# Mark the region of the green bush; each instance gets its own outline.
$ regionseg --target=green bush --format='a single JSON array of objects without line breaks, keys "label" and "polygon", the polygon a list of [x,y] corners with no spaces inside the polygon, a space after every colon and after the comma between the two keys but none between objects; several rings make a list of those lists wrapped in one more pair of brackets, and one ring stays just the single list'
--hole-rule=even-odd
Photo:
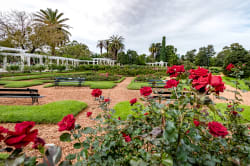
[{"label": "green bush", "polygon": [[20,66],[16,65],[10,65],[6,67],[6,70],[9,72],[14,72],[20,70]]}]

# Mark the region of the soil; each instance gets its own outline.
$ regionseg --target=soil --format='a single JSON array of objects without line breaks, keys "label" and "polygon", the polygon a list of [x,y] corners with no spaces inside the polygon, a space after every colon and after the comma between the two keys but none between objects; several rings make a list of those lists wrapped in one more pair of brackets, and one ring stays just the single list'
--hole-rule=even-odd
[{"label": "soil", "polygon": [[[66,100],[74,100],[83,101],[87,103],[88,107],[83,111],[76,116],[76,122],[83,127],[91,126],[95,125],[95,122],[89,118],[86,117],[86,112],[93,112],[92,116],[94,117],[100,113],[101,111],[97,106],[91,95],[92,88],[84,87],[59,87],[43,88],[44,85],[40,85],[31,87],[39,90],[39,94],[46,97],[39,99],[39,104],[44,104],[57,101]],[[118,84],[115,88],[111,89],[106,89],[102,90],[104,98],[110,98],[111,102],[110,107],[112,107],[119,102],[129,100],[133,98],[139,98],[140,96],[139,90],[128,90],[127,85],[132,81],[133,77],[127,77],[124,81]],[[58,126],[55,124],[38,124],[34,127],[39,130],[39,137],[43,138],[46,143],[55,144],[61,146],[63,151],[63,158],[70,152],[76,151],[73,148],[72,143],[64,143],[59,141],[59,137],[62,133],[58,131]],[[24,99],[0,98],[0,105],[31,105],[31,99]],[[241,104],[250,105],[250,92],[245,93],[241,93],[244,100]],[[225,91],[220,95],[231,99],[234,97],[233,93],[229,91]],[[13,130],[15,125],[14,123],[5,123],[0,125],[9,129]],[[225,86],[227,90],[233,90],[235,89],[229,86]],[[215,102],[226,102],[223,100],[215,99]],[[28,153],[37,154],[32,150],[28,150]],[[31,148],[31,144],[30,146],[26,148]]]}]

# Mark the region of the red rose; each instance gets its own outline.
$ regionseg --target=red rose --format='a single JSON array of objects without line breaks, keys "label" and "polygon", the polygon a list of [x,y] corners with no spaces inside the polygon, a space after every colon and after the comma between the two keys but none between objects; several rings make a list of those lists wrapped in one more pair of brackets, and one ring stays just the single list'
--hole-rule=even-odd
[{"label": "red rose", "polygon": [[35,138],[37,137],[38,131],[37,129],[31,131],[31,129],[35,126],[35,122],[33,122],[25,121],[21,123],[17,123],[15,126],[15,131],[8,131],[8,136],[5,140],[5,143],[9,146],[13,146],[18,149],[24,147],[30,143],[30,142],[34,142]]},{"label": "red rose", "polygon": [[136,103],[138,101],[136,100],[138,99],[134,98],[130,100],[130,104],[132,105]]},{"label": "red rose", "polygon": [[221,76],[212,76],[210,81],[210,85],[215,88],[215,92],[218,94],[220,93],[218,92],[223,92],[225,88],[224,84],[222,80]]},{"label": "red rose", "polygon": [[0,142],[6,138],[1,134],[6,133],[8,132],[8,129],[3,128],[5,127],[0,126]]},{"label": "red rose", "polygon": [[71,114],[70,114],[66,116],[61,120],[63,121],[58,122],[59,130],[60,131],[68,130],[69,131],[75,128],[75,119],[73,115]]},{"label": "red rose", "polygon": [[145,116],[149,114],[147,111],[146,113],[144,113]]},{"label": "red rose", "polygon": [[121,120],[120,116],[119,118],[118,116],[118,120]]},{"label": "red rose", "polygon": [[200,89],[205,88],[207,87],[205,86],[207,86],[209,82],[207,81],[209,81],[208,78],[209,77],[200,77],[196,80],[197,79],[193,80],[192,85],[195,89],[199,91]]},{"label": "red rose", "polygon": [[152,88],[150,87],[144,87],[140,89],[140,94],[144,96],[149,96],[152,92]]},{"label": "red rose", "polygon": [[231,113],[235,116],[239,113],[236,111],[231,111]]},{"label": "red rose", "polygon": [[230,108],[233,106],[231,105],[226,106],[229,108]]},{"label": "red rose", "polygon": [[196,120],[193,120],[194,125],[197,127],[200,125],[200,122]]},{"label": "red rose", "polygon": [[87,117],[90,117],[92,114],[92,112],[87,112]]},{"label": "red rose", "polygon": [[104,102],[109,103],[110,101],[110,99],[108,98],[104,100]]},{"label": "red rose", "polygon": [[187,129],[186,134],[189,134],[190,130],[188,130]]},{"label": "red rose", "polygon": [[38,137],[37,138],[36,137],[33,145],[32,148],[37,149],[40,147],[43,147],[45,144],[45,142],[42,138]]},{"label": "red rose", "polygon": [[200,77],[207,77],[208,75],[208,70],[204,68],[199,67],[196,69],[191,69],[189,70],[190,76],[189,74],[189,79],[198,79]]},{"label": "red rose", "polygon": [[226,68],[226,70],[231,71],[231,69],[235,67],[231,62]]},{"label": "red rose", "polygon": [[95,89],[91,91],[93,92],[90,94],[94,97],[98,97],[102,95],[102,91],[99,89]]},{"label": "red rose", "polygon": [[125,140],[125,142],[130,142],[131,140],[130,136],[125,134],[126,133],[122,133],[123,136]]},{"label": "red rose", "polygon": [[165,86],[164,87],[164,88],[168,88],[177,87],[177,86],[179,83],[179,81],[174,80],[176,79],[172,79],[167,81]]},{"label": "red rose", "polygon": [[209,130],[210,134],[211,134],[215,137],[216,137],[220,136],[224,138],[227,134],[228,136],[228,133],[227,128],[222,125],[221,123],[213,121],[214,122],[209,122],[208,125]]},{"label": "red rose", "polygon": [[185,72],[184,65],[178,65],[180,66],[174,65],[172,67],[168,67],[167,72],[167,74],[170,74],[170,77],[176,77],[183,72]]}]

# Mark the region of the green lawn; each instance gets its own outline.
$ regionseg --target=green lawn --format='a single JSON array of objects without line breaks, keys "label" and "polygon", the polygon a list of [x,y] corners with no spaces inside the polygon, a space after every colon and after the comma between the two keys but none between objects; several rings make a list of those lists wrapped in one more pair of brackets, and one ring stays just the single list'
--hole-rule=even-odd
[{"label": "green lawn", "polygon": [[125,80],[126,77],[123,77],[118,80],[113,82],[116,83],[120,83],[124,80]]},{"label": "green lawn", "polygon": [[34,80],[30,81],[0,81],[0,85],[4,85],[5,88],[19,88],[30,87],[32,86],[44,84],[44,83],[49,81],[46,80]]},{"label": "green lawn", "polygon": [[[84,86],[88,86],[92,89],[110,89],[116,86],[116,82],[115,84],[114,81],[85,81],[83,85]],[[61,83],[58,85],[65,86],[78,86],[78,83],[77,82],[73,83],[75,82],[64,82],[66,83]],[[47,84],[49,85],[45,85],[44,88],[52,87],[55,85],[53,84]]]},{"label": "green lawn", "polygon": [[[250,106],[246,105],[240,105],[240,108],[244,108],[244,111],[240,113],[243,117],[245,119],[249,121],[250,121]],[[216,106],[217,109],[219,109],[223,112],[226,110],[227,106],[227,104],[225,103],[217,103]]]},{"label": "green lawn", "polygon": [[34,75],[22,76],[6,77],[1,78],[0,80],[11,81],[27,80],[35,79],[46,78],[53,78],[54,80],[54,77],[71,75],[76,74],[81,74],[85,72],[75,72],[73,73],[49,73],[38,75]]},{"label": "green lawn", "polygon": [[[224,82],[226,82],[224,83],[233,87],[236,87],[234,82],[235,80],[235,78],[224,76],[222,77],[223,81]],[[239,88],[242,90],[246,90],[250,91],[250,88],[245,84],[244,80],[239,80],[239,85],[240,83]],[[250,78],[245,79],[249,81],[250,81]]]},{"label": "green lawn", "polygon": [[47,104],[43,105],[27,106],[7,106],[1,105],[0,108],[0,122],[12,122],[33,121],[37,123],[56,123],[60,121],[65,116],[69,114],[77,115],[80,112],[87,107],[87,104],[83,102],[71,100],[66,100],[62,101],[54,102]]},{"label": "green lawn", "polygon": [[148,82],[135,82],[133,79],[131,82],[127,87],[128,89],[133,90],[139,90],[141,87],[145,86],[149,86]]},{"label": "green lawn", "polygon": [[141,103],[137,103],[132,106],[131,106],[129,101],[125,101],[117,103],[114,107],[115,112],[113,116],[116,118],[120,117],[122,120],[126,120],[128,115],[134,115],[135,113],[135,112],[131,110],[134,109],[135,109],[140,107]]}]

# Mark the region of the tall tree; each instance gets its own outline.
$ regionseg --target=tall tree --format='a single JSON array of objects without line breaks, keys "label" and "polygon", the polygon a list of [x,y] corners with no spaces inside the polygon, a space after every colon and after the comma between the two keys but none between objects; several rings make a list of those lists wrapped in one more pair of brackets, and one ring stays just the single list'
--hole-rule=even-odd
[{"label": "tall tree", "polygon": [[196,57],[195,60],[196,65],[205,66],[209,67],[209,63],[211,59],[211,57],[215,55],[215,51],[214,50],[213,45],[208,45],[207,47],[203,47],[199,48],[199,52],[198,52]]},{"label": "tall tree", "polygon": [[160,55],[161,43],[155,43],[156,51],[155,56],[155,60],[159,62],[160,60]]},{"label": "tall tree", "polygon": [[186,60],[191,62],[194,63],[196,54],[194,53],[196,53],[196,49],[192,49],[194,50],[187,51],[185,55],[185,58]]},{"label": "tall tree", "polygon": [[160,52],[160,61],[166,62],[168,60],[166,52],[166,38],[167,37],[163,36],[162,41]]},{"label": "tall tree", "polygon": [[152,43],[149,48],[149,50],[151,54],[151,58],[154,59],[155,59],[155,55],[157,51],[157,48],[155,43]]},{"label": "tall tree", "polygon": [[109,58],[109,48],[110,42],[107,38],[107,40],[104,40],[104,47],[106,50],[107,55]]},{"label": "tall tree", "polygon": [[177,51],[177,47],[176,49],[173,45],[167,45],[166,48],[166,57],[168,58],[167,61],[168,63],[172,65],[176,65],[178,61]]},{"label": "tall tree", "polygon": [[100,48],[100,56],[102,56],[102,48],[103,50],[105,43],[104,45],[104,40],[99,40],[97,43],[97,48]]},{"label": "tall tree", "polygon": [[40,9],[40,11],[35,14],[34,13],[35,19],[35,21],[39,24],[40,24],[46,28],[46,30],[44,34],[44,38],[48,46],[49,45],[50,46],[52,55],[55,55],[55,50],[57,46],[63,45],[69,40],[69,36],[70,34],[68,30],[70,27],[64,23],[70,19],[66,18],[62,18],[64,14],[65,13],[59,13],[57,9],[55,10],[53,10],[49,8],[48,8],[45,10]]},{"label": "tall tree", "polygon": [[124,49],[124,46],[125,48],[123,41],[124,43],[124,38],[122,36],[114,35],[110,37],[110,42],[109,46],[111,51],[112,51],[113,55],[113,59],[117,60],[115,59],[117,59],[118,52]]}]

